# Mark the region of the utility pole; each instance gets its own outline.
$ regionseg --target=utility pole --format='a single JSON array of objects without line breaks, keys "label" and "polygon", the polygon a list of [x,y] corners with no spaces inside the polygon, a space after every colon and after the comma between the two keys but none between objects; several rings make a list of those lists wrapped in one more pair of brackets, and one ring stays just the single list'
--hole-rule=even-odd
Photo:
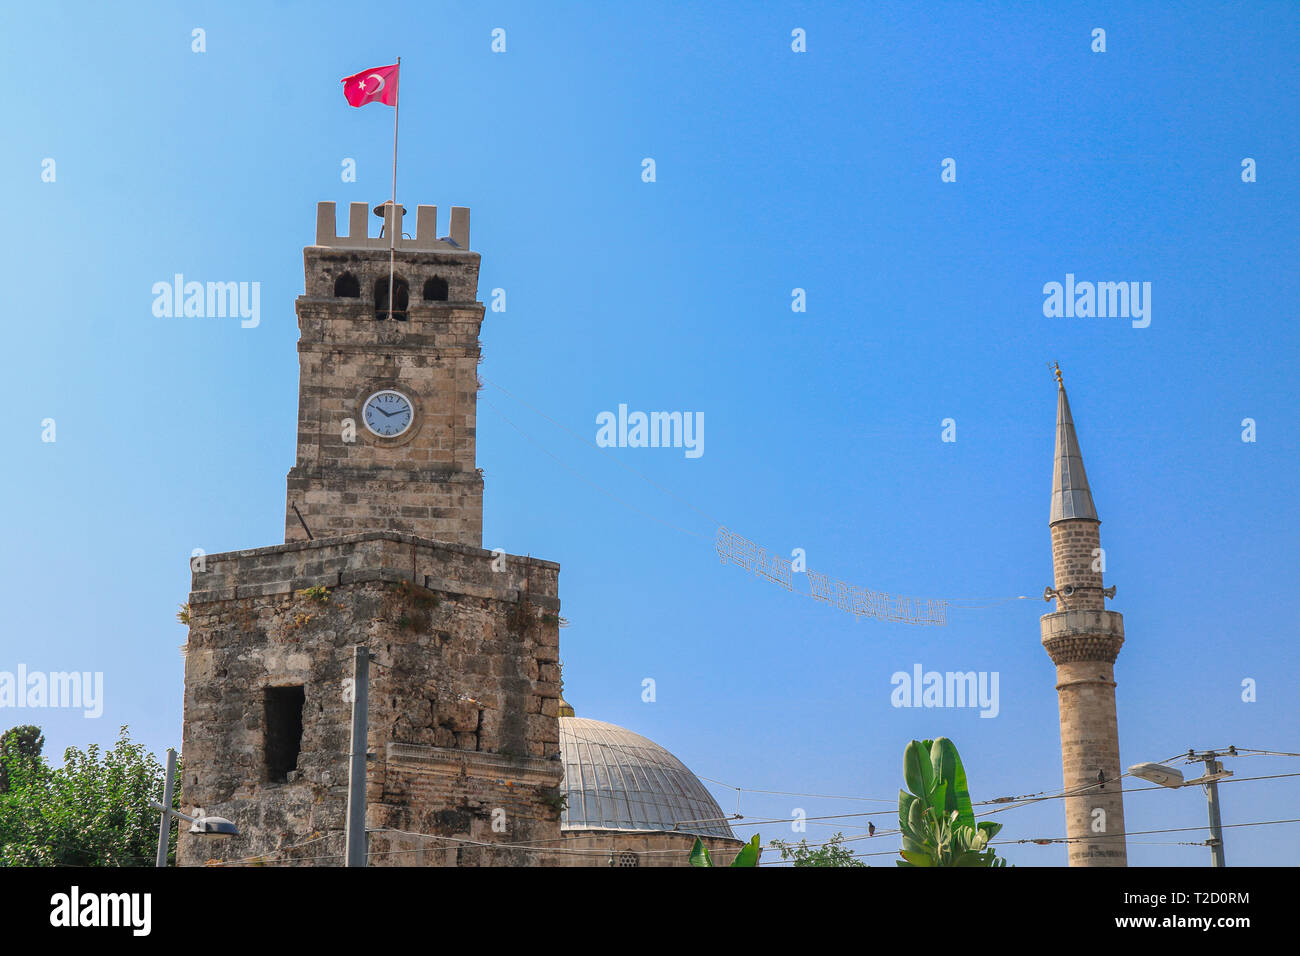
[{"label": "utility pole", "polygon": [[171,747],[166,752],[166,773],[162,803],[163,810],[161,816],[156,856],[156,867],[166,867],[172,810],[176,764],[176,751]]},{"label": "utility pole", "polygon": [[367,841],[365,828],[368,733],[368,678],[370,655],[368,648],[360,645],[355,648],[351,731],[349,765],[349,784],[346,817],[345,865],[364,867],[367,862]]},{"label": "utility pole", "polygon": [[1189,749],[1187,756],[1188,762],[1200,761],[1204,763],[1206,770],[1205,776],[1187,783],[1202,783],[1206,789],[1211,838],[1208,842],[1212,851],[1212,867],[1226,867],[1219,800],[1217,785],[1219,779],[1233,775],[1231,771],[1224,771],[1219,758],[1223,756],[1237,756],[1234,745],[1224,753],[1212,751],[1198,753]]}]

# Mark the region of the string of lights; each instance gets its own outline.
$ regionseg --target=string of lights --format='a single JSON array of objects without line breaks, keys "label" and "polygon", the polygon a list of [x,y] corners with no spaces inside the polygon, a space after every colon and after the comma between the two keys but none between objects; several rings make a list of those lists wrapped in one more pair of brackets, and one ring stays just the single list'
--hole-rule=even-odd
[{"label": "string of lights", "polygon": [[[596,450],[608,459],[709,521],[717,529],[724,529],[725,523],[709,514],[631,466],[610,451],[580,434],[498,384],[480,376],[483,383],[496,389],[547,421]],[[483,402],[499,417],[528,441],[563,468],[610,499],[655,522],[696,538],[710,541],[714,539],[674,524],[649,513],[622,499],[565,462],[549,450],[546,445],[532,436],[484,397]],[[980,609],[998,606],[1009,602],[1029,599],[1026,594],[994,599],[981,598],[935,599],[939,604],[965,609]],[[907,620],[913,623],[937,623],[933,621],[912,620],[909,615],[889,616],[885,619]],[[795,591],[801,595],[823,602],[827,599],[812,592]],[[832,606],[840,606],[833,601]]]}]

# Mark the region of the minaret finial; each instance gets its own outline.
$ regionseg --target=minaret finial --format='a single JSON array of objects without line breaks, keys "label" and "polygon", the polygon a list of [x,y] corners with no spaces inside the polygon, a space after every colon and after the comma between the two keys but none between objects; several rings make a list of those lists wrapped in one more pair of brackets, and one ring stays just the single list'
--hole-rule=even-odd
[{"label": "minaret finial", "polygon": [[1049,364],[1049,368],[1054,368],[1055,376],[1058,383],[1058,387],[1063,389],[1063,384],[1062,373],[1059,366],[1059,363],[1055,362]]}]

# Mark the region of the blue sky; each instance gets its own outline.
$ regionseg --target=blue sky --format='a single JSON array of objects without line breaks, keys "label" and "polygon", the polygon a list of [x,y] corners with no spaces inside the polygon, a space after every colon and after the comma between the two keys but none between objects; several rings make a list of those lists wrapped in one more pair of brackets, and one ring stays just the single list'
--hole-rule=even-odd
[{"label": "blue sky", "polygon": [[[200,12],[174,5],[8,7],[0,15],[0,54],[25,87],[11,90],[0,171],[9,186],[0,249],[9,268],[2,491],[10,505],[0,571],[0,669],[104,671],[105,713],[0,711],[5,726],[38,718],[50,752],[113,739],[120,723],[157,752],[180,741],[184,630],[172,616],[189,589],[188,554],[278,544],[297,421],[296,298],[319,200],[380,202],[390,194],[391,110],[345,106],[340,77],[403,57],[399,199],[472,208],[472,247],[483,255],[479,298],[504,287],[509,307],[483,322],[484,376],[590,441],[602,410],[702,411],[704,456],[668,449],[596,450],[493,387],[481,394],[586,483],[481,404],[478,459],[486,474],[484,546],[560,561],[565,692],[580,714],[628,726],[671,749],[699,774],[740,788],[876,798],[878,803],[745,792],[739,806],[750,820],[891,809],[907,740],[946,734],[960,746],[976,800],[1061,788],[1054,671],[1038,640],[1042,588],[1051,581],[1048,517],[1055,397],[1049,360],[1065,374],[1128,639],[1116,669],[1123,765],[1219,746],[1298,752],[1295,497],[1300,13],[1293,4],[535,4],[238,4]],[[891,592],[998,605],[953,611],[942,629],[862,621],[719,563],[704,514],[838,579]],[[261,323],[153,316],[151,286],[180,272],[192,279],[261,282]],[[1001,713],[891,707],[891,674],[923,668],[999,672]],[[1082,280],[1152,282],[1152,322],[1043,316],[1043,285],[1070,273]],[[1225,824],[1294,818],[1300,777],[1223,786]],[[1129,830],[1203,826],[1204,798],[1190,790],[1134,793],[1125,800]],[[1300,849],[1300,826],[1230,829],[1229,864],[1292,863]],[[1205,865],[1209,855],[1194,832],[1131,837],[1131,864]],[[1000,813],[1006,840],[1064,836],[1059,800]],[[1064,846],[1005,845],[1013,864],[1064,865]],[[1300,771],[1296,759],[1252,757],[1228,763],[1240,777]],[[622,461],[674,492],[698,512],[618,466]],[[855,845],[866,853],[896,850],[890,836]],[[940,182],[944,158],[956,159],[957,182]],[[957,442],[940,441],[942,419],[956,420]],[[1091,52],[1093,28],[1106,29],[1107,52]],[[506,30],[506,53],[490,51],[492,29]],[[791,51],[792,29],[806,30],[807,53]],[[807,312],[791,311],[792,289],[806,289]],[[192,29],[206,30],[206,53],[191,52]],[[788,825],[741,829],[790,839]],[[44,418],[56,419],[57,441],[40,441]],[[1257,442],[1240,440],[1245,417],[1257,421]],[[1256,160],[1257,182],[1241,181],[1244,157]],[[357,182],[340,180],[344,159],[356,159]],[[642,702],[642,679],[656,680],[656,702]],[[737,792],[714,787],[728,811]]]}]

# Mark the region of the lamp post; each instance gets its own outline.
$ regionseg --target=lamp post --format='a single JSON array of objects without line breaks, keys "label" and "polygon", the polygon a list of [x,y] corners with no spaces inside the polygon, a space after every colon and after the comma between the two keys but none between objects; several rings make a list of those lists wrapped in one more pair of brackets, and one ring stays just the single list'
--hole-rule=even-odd
[{"label": "lamp post", "polygon": [[354,669],[352,711],[349,758],[349,776],[346,812],[345,849],[345,867],[363,867],[367,865],[368,838],[365,827],[366,809],[366,790],[368,747],[368,687],[370,652],[364,644],[354,647]]},{"label": "lamp post", "polygon": [[1206,790],[1211,837],[1208,844],[1212,850],[1212,867],[1226,867],[1225,860],[1221,818],[1217,784],[1219,780],[1233,775],[1231,771],[1224,771],[1219,758],[1223,756],[1237,756],[1235,746],[1230,746],[1225,753],[1210,751],[1199,753],[1190,749],[1185,757],[1188,762],[1204,762],[1206,771],[1202,776],[1191,780],[1184,780],[1184,775],[1180,770],[1160,764],[1146,762],[1137,764],[1129,768],[1129,773],[1140,778],[1159,785],[1175,789],[1198,784],[1204,785]]},{"label": "lamp post", "polygon": [[155,867],[165,867],[172,816],[192,823],[189,833],[198,835],[219,836],[235,836],[239,832],[235,824],[226,818],[204,815],[201,809],[196,817],[172,809],[176,760],[176,751],[171,747],[167,751],[166,776],[162,803],[151,801],[150,806],[161,811],[161,817]]}]

